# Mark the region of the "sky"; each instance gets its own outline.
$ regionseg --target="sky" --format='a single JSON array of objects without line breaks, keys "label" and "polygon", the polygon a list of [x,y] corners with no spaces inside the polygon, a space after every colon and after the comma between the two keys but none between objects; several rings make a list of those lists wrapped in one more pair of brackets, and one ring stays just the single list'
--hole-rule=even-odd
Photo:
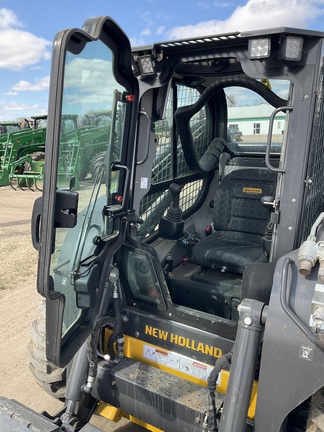
[{"label": "sky", "polygon": [[128,36],[133,46],[144,45],[149,43],[189,37],[284,26],[324,31],[324,0],[163,0],[95,0],[78,2],[74,0],[59,0],[53,1],[35,0],[31,2],[19,0],[2,0],[0,4],[0,121],[22,119],[34,115],[47,113],[50,65],[53,39],[58,31],[68,28],[81,28],[86,19],[104,15],[112,17]]}]

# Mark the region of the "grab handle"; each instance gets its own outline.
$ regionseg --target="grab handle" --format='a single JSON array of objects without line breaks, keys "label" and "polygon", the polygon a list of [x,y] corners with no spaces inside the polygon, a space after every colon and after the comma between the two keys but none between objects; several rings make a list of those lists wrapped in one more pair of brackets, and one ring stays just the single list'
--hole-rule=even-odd
[{"label": "grab handle", "polygon": [[270,117],[268,133],[267,140],[265,158],[265,163],[268,169],[273,172],[278,172],[283,173],[287,170],[284,168],[277,168],[272,165],[270,161],[270,155],[272,140],[272,135],[273,129],[274,119],[277,113],[281,111],[292,111],[294,107],[290,106],[283,106],[278,108],[273,111]]}]

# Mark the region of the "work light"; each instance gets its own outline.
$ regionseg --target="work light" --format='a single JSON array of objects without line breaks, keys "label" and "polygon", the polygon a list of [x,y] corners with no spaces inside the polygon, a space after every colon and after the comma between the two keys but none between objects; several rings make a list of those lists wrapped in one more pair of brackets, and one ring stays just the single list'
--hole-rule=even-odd
[{"label": "work light", "polygon": [[281,46],[280,53],[279,57],[284,59],[294,61],[298,61],[301,59],[302,53],[303,43],[303,39],[302,37],[292,36],[288,36],[283,39]]},{"label": "work light", "polygon": [[271,39],[269,38],[259,38],[257,39],[251,39],[249,40],[248,49],[248,54],[250,59],[257,59],[266,58],[270,56]]},{"label": "work light", "polygon": [[148,76],[155,75],[155,67],[154,69],[155,64],[153,56],[149,54],[150,55],[145,55],[138,57],[138,65],[142,76]]}]

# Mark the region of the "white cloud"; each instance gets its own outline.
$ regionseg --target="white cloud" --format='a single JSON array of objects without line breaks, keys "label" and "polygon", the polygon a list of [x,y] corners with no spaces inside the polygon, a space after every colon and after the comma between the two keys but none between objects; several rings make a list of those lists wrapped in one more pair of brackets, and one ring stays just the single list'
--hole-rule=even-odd
[{"label": "white cloud", "polygon": [[166,27],[164,26],[159,26],[156,31],[156,32],[157,35],[161,35],[165,33],[166,31]]},{"label": "white cloud", "polygon": [[18,19],[14,12],[8,9],[4,8],[0,8],[0,30],[9,28],[14,27],[22,27],[21,23]]},{"label": "white cloud", "polygon": [[36,79],[34,84],[24,80],[21,80],[17,83],[11,88],[11,91],[16,92],[26,91],[40,91],[47,90],[49,87],[49,83],[50,77],[48,76],[40,79]]},{"label": "white cloud", "polygon": [[214,1],[213,4],[214,7],[221,8],[227,8],[235,6],[233,2],[221,1]]},{"label": "white cloud", "polygon": [[204,10],[209,10],[211,5],[210,4],[209,2],[205,1],[198,1],[198,7]]},{"label": "white cloud", "polygon": [[182,26],[173,28],[169,34],[169,39],[177,39],[205,35],[220,34],[229,32],[253,30],[284,26],[289,27],[306,28],[312,20],[323,14],[323,0],[250,0],[243,6],[237,7],[231,16],[224,20],[213,20],[197,23],[199,24]]},{"label": "white cloud", "polygon": [[77,57],[66,64],[65,75],[64,98],[63,105],[66,113],[83,114],[91,110],[103,110],[112,108],[115,88],[122,92],[124,90],[116,81],[111,72],[112,68],[112,62],[96,58],[89,59],[80,57]]},{"label": "white cloud", "polygon": [[140,14],[139,17],[140,20],[144,21],[145,25],[143,31],[137,36],[130,38],[131,46],[137,46],[146,45],[148,42],[148,40],[156,42],[157,40],[166,39],[168,34],[166,25],[170,21],[171,17],[170,13],[165,12],[161,12],[153,13],[151,11],[147,11],[147,12]]},{"label": "white cloud", "polygon": [[0,109],[3,111],[17,111],[28,110],[32,109],[33,110],[39,107],[39,105],[37,104],[28,104],[12,102],[7,102],[1,101],[0,104]]},{"label": "white cloud", "polygon": [[142,37],[143,36],[147,36],[151,35],[151,29],[149,28],[147,28],[145,29],[141,32]]},{"label": "white cloud", "polygon": [[18,92],[13,91],[10,91],[2,93],[7,96],[14,96],[18,95]]},{"label": "white cloud", "polygon": [[0,8],[0,69],[20,70],[25,67],[37,64],[42,59],[48,60],[51,57],[48,48],[52,43],[29,32],[20,29],[23,25],[12,11],[4,8]]}]

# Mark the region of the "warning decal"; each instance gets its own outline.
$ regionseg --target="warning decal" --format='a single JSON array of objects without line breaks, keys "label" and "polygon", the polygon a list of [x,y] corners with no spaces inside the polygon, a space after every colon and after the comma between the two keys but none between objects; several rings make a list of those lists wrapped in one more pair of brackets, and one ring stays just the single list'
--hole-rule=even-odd
[{"label": "warning decal", "polygon": [[158,364],[166,366],[172,369],[177,370],[184,373],[202,380],[207,380],[212,368],[211,366],[191,359],[185,356],[157,348],[144,344],[143,357],[149,360]]}]

